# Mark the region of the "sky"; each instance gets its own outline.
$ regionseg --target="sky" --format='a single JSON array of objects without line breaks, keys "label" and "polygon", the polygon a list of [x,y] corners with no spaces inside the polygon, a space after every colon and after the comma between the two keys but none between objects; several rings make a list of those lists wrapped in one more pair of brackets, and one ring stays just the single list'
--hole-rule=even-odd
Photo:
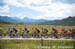
[{"label": "sky", "polygon": [[61,19],[65,18],[69,16],[75,16],[75,0],[0,0],[0,16],[4,16],[15,17],[22,19],[25,17],[31,18],[34,19],[46,19],[50,20]]}]

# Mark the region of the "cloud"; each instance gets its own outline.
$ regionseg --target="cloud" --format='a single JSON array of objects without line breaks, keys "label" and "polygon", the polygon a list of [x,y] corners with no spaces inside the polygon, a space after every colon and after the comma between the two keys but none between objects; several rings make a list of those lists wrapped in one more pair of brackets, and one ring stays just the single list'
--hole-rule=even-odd
[{"label": "cloud", "polygon": [[75,4],[75,0],[54,0],[51,2],[55,2],[59,3],[60,1],[60,3],[69,4]]},{"label": "cloud", "polygon": [[4,0],[0,0],[0,15],[3,16],[8,16],[9,14],[9,8],[7,4],[2,1]]},{"label": "cloud", "polygon": [[[27,8],[32,10],[29,11],[29,10],[26,10],[25,12],[24,11],[23,12],[21,11],[21,12],[17,12],[18,14],[16,14],[17,15],[17,17],[21,15],[23,19],[24,16],[26,16],[31,18],[42,19],[43,18],[43,19],[61,19],[67,17],[71,15],[71,16],[75,16],[75,1],[74,0],[4,0],[5,3],[7,3],[8,5],[10,5],[10,6],[15,6],[15,7],[20,9],[20,8],[26,9]],[[34,13],[34,11],[36,12]],[[40,13],[39,15],[38,13]],[[9,9],[12,10],[12,9]],[[69,4],[69,3],[71,3]],[[19,11],[17,10],[17,11]],[[35,14],[35,13],[37,13]],[[41,14],[41,13],[43,13]],[[73,3],[73,4],[72,4]],[[14,7],[13,7],[14,8]],[[14,10],[15,11],[15,10]],[[11,11],[10,11],[11,12]],[[12,12],[13,13],[13,12]],[[20,13],[20,14],[19,14]],[[15,14],[14,14],[15,15]],[[24,15],[25,14],[25,15]]]},{"label": "cloud", "polygon": [[24,5],[19,2],[17,1],[19,0],[5,0],[3,1],[9,5],[10,5],[18,7],[24,7]]},{"label": "cloud", "polygon": [[0,0],[0,7],[1,7],[6,5],[7,4],[3,2],[3,0]]},{"label": "cloud", "polygon": [[[43,6],[39,7],[40,6],[34,7],[30,7],[33,9],[37,11],[39,11],[45,14],[38,16],[37,15],[38,18],[51,19],[55,19],[53,18],[58,19],[59,19],[67,17],[71,15],[72,16],[74,16],[75,14],[75,4],[69,4],[57,3],[52,3],[47,6]],[[35,18],[36,18],[36,17],[35,16]]]},{"label": "cloud", "polygon": [[27,7],[33,5],[44,5],[42,4],[47,5],[48,2],[51,2],[51,0],[4,0],[4,2],[10,5],[12,5],[18,7]]},{"label": "cloud", "polygon": [[10,10],[11,8],[10,12],[11,10],[10,16],[11,14],[13,18],[15,14],[16,17],[22,18],[27,17],[33,17],[38,16],[42,14],[44,14],[40,12],[29,8],[19,8],[12,6],[11,6]]}]

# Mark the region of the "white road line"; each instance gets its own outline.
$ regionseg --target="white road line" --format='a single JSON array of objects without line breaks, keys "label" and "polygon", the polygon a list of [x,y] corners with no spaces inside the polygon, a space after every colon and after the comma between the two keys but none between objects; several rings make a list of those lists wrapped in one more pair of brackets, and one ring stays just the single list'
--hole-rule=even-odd
[{"label": "white road line", "polygon": [[[0,40],[41,40],[41,38],[4,38],[0,38]],[[47,38],[42,38],[44,40],[71,40],[75,41],[75,39],[59,39]]]}]

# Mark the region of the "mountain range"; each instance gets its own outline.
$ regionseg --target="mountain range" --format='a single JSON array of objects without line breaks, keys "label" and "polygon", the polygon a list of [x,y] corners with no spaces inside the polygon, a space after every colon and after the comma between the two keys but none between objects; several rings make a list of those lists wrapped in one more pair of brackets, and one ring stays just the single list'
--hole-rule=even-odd
[{"label": "mountain range", "polygon": [[15,24],[36,24],[47,25],[45,24],[50,25],[48,24],[53,25],[75,25],[75,16],[71,17],[73,16],[70,16],[66,18],[64,18],[60,20],[51,20],[39,19],[33,19],[26,17],[22,19],[21,19],[14,17],[2,16],[0,16],[0,23]]},{"label": "mountain range", "polygon": [[47,21],[43,19],[35,20],[37,19],[33,19],[26,17],[22,19],[20,19],[16,17],[12,17],[4,16],[0,16],[0,23],[10,23],[15,24],[19,23],[26,24],[38,24],[40,22],[44,22]]},{"label": "mountain range", "polygon": [[21,20],[17,18],[13,18],[6,16],[0,16],[0,23],[19,23],[20,21]]}]

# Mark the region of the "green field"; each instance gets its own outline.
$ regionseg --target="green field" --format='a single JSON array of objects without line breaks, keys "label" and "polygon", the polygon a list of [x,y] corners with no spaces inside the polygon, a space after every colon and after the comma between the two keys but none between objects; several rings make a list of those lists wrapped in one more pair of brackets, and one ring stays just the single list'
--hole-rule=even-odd
[{"label": "green field", "polygon": [[43,41],[43,45],[41,45],[41,41],[39,40],[0,40],[0,49],[75,49],[75,41],[65,40],[45,40]]},{"label": "green field", "polygon": [[[7,39],[3,40],[0,39],[0,49],[75,49],[75,40],[44,40],[42,44],[41,45],[41,40],[5,40]],[[75,28],[75,26],[63,26],[57,25],[59,26],[53,25],[28,25],[14,24],[0,24],[0,28],[4,29],[3,30],[4,35],[7,36],[7,32],[8,28],[12,28],[13,27],[17,29],[18,31],[18,33],[22,33],[22,31],[25,27],[29,29],[31,31],[28,33],[32,34],[33,31],[32,28],[37,28],[41,31],[42,28],[44,28],[48,29],[48,34],[50,34],[52,26],[53,27],[54,27],[59,30],[59,34],[60,32],[60,31],[62,28],[69,29]]]},{"label": "green field", "polygon": [[32,28],[38,28],[40,31],[41,34],[42,28],[46,28],[48,30],[48,34],[50,34],[52,30],[51,31],[52,27],[56,28],[59,32],[60,33],[62,31],[59,31],[63,28],[68,29],[66,30],[70,29],[75,28],[75,26],[67,26],[55,25],[30,25],[18,24],[0,24],[0,28],[4,29],[3,30],[4,35],[7,35],[8,28],[13,28],[13,27],[17,29],[19,31],[17,33],[21,34],[24,28],[28,28],[29,29],[29,33],[32,34],[33,30]]}]

